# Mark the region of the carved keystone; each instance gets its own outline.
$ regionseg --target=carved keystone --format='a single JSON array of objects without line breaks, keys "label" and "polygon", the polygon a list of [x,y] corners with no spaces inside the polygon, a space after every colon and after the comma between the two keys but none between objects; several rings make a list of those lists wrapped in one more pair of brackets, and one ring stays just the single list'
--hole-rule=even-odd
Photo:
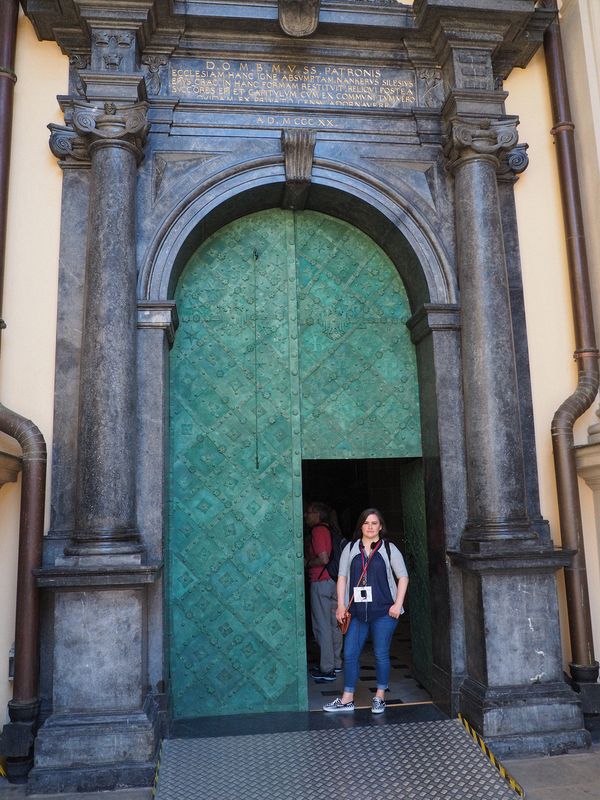
[{"label": "carved keystone", "polygon": [[282,130],[282,145],[285,163],[286,187],[283,202],[283,208],[295,210],[302,210],[305,205],[311,181],[314,152],[316,137],[314,131],[305,129],[297,130]]},{"label": "carved keystone", "polygon": [[282,30],[288,35],[294,37],[304,37],[313,33],[318,26],[320,6],[320,0],[278,0],[279,23]]}]

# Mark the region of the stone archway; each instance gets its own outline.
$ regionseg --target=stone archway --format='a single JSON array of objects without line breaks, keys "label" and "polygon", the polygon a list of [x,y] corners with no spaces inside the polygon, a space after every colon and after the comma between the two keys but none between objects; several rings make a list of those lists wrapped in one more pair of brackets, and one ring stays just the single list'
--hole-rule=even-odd
[{"label": "stone archway", "polygon": [[[429,220],[402,197],[335,165],[335,169],[320,165],[310,193],[308,207],[347,221],[366,231],[394,263],[405,284],[412,313],[409,326],[416,351],[421,393],[419,400],[422,426],[424,477],[427,490],[426,511],[433,628],[440,633],[433,642],[432,686],[435,702],[449,710],[457,708],[457,691],[464,671],[464,646],[461,580],[448,566],[446,550],[458,546],[466,515],[460,372],[459,324],[455,283],[444,252],[434,233],[435,220]],[[157,231],[139,276],[139,342],[141,430],[145,456],[140,466],[140,496],[139,513],[151,554],[161,555],[165,520],[155,500],[165,493],[163,478],[167,465],[168,370],[166,345],[173,342],[178,319],[172,294],[187,258],[215,230],[247,213],[278,204],[285,180],[281,166],[260,164],[213,182],[165,216],[165,226]],[[163,620],[160,583],[151,600],[150,665],[158,679],[163,673]],[[451,425],[440,424],[438,407],[453,420]]]}]

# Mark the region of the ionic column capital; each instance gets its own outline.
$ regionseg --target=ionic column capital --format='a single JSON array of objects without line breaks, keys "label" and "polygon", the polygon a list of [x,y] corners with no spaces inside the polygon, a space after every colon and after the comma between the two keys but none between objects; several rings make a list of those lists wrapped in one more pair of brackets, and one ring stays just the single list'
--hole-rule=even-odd
[{"label": "ionic column capital", "polygon": [[94,105],[74,102],[71,123],[76,134],[87,141],[90,148],[103,144],[127,144],[135,150],[138,161],[142,157],[144,145],[149,126],[147,118],[148,103],[143,102],[132,104],[117,104],[113,102],[105,102],[101,108]]},{"label": "ionic column capital", "polygon": [[497,168],[500,156],[513,150],[518,142],[518,135],[517,128],[519,121],[517,117],[507,117],[501,120],[481,119],[473,121],[454,118],[448,123],[447,141],[445,149],[445,153],[448,159],[448,167],[453,171],[468,160],[485,158],[492,159]]}]

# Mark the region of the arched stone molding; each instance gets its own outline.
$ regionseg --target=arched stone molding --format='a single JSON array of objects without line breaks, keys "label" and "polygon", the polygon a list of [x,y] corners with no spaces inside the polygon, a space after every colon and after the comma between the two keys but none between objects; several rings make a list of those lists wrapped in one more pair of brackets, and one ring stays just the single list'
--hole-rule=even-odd
[{"label": "arched stone molding", "polygon": [[[434,229],[436,220],[431,220],[410,200],[371,176],[367,177],[357,169],[317,158],[313,172],[311,188],[306,208],[337,216],[365,231],[383,249],[396,265],[405,283],[413,311],[425,303],[440,305],[457,303],[458,289],[448,256]],[[281,160],[265,159],[220,173],[180,201],[165,218],[149,247],[147,256],[140,268],[138,286],[138,302],[157,303],[172,299],[177,280],[191,253],[217,229],[240,216],[280,205],[285,187],[285,173]]]},{"label": "arched stone molding", "polygon": [[[427,498],[428,541],[434,629],[447,635],[434,637],[432,689],[437,704],[449,711],[457,709],[458,690],[465,673],[465,653],[461,572],[448,564],[446,549],[457,547],[466,521],[466,487],[460,353],[460,322],[457,302],[458,290],[451,260],[435,228],[441,224],[432,205],[429,214],[407,184],[405,196],[355,167],[323,159],[316,159],[306,208],[343,219],[371,236],[396,265],[405,284],[414,315],[408,324],[416,350],[419,375],[425,480],[428,487]],[[246,214],[281,206],[285,190],[285,170],[281,159],[271,156],[224,171],[198,187],[172,207],[150,243],[138,276],[138,364],[140,453],[138,495],[138,520],[150,559],[162,558],[166,520],[164,513],[165,476],[169,468],[168,437],[169,349],[177,320],[173,299],[178,277],[196,248],[219,228]],[[163,607],[161,579],[150,589],[149,668],[151,685],[158,685],[164,676],[162,660]]]}]

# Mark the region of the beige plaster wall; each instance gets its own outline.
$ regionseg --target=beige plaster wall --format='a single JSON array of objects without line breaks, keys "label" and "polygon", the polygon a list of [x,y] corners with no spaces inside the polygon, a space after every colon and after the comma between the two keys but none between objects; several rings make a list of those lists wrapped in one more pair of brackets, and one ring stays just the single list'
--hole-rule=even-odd
[{"label": "beige plaster wall", "polygon": [[[39,43],[29,22],[22,14],[19,20],[15,71],[17,75],[13,128],[3,317],[9,325],[2,335],[2,347],[0,361],[0,401],[14,411],[33,420],[44,434],[50,451],[52,430],[57,280],[61,186],[61,171],[48,148],[48,122],[63,122],[55,95],[67,92],[68,62],[55,43]],[[8,652],[14,640],[14,627],[20,484],[7,484],[0,491],[0,726],[7,718],[6,710],[12,687],[8,679]],[[0,440],[0,449],[19,452],[12,441],[5,437]]]},{"label": "beige plaster wall", "polygon": [[[530,164],[515,188],[517,206],[529,347],[542,514],[550,521],[554,541],[560,545],[560,535],[550,429],[553,416],[558,407],[574,390],[577,384],[577,374],[572,355],[575,349],[564,233],[554,143],[550,132],[553,123],[543,54],[540,50],[526,70],[516,70],[504,86],[510,93],[507,110],[520,116],[520,139],[529,143]],[[594,637],[600,647],[600,563],[591,490],[580,480],[580,485]],[[565,664],[571,659],[562,573],[558,578]],[[587,442],[587,426],[595,421],[594,407],[576,424],[575,437],[577,443]],[[593,170],[586,174],[587,167],[581,170],[584,181],[593,175]],[[586,104],[584,93],[580,103]]]}]

